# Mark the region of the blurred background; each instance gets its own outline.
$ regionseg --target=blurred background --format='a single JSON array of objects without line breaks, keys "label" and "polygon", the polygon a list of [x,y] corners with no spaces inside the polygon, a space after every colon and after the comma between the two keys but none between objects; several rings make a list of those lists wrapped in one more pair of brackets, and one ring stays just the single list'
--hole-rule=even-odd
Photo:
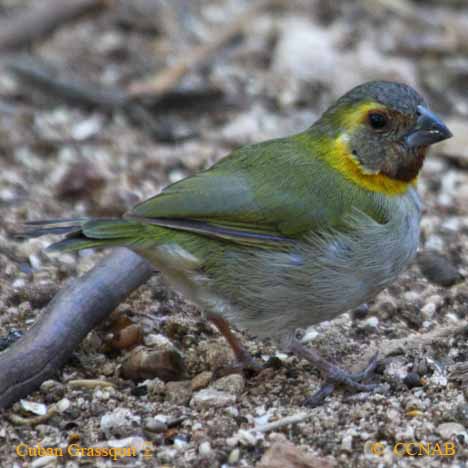
[{"label": "blurred background", "polygon": [[[25,220],[82,216],[118,216],[138,201],[157,193],[161,188],[206,167],[239,145],[292,134],[308,127],[339,96],[361,82],[378,79],[396,80],[415,86],[456,136],[431,150],[418,185],[425,205],[422,226],[422,249],[443,255],[458,278],[468,275],[468,2],[464,0],[268,0],[263,1],[217,0],[0,0],[0,336],[28,328],[64,281],[86,270],[97,261],[89,252],[49,257],[43,251],[51,237],[18,244],[10,234]],[[345,321],[326,329],[324,341],[339,355],[349,356],[359,349],[363,336],[395,338],[415,332],[422,333],[466,319],[468,291],[465,283],[447,291],[428,284],[413,267],[370,311],[371,317],[355,330]],[[143,327],[170,335],[165,324],[172,323],[192,375],[202,370],[211,355],[194,337],[211,334],[187,318],[193,311],[176,296],[156,287],[156,292],[145,289],[140,302],[127,302],[121,310],[138,315]],[[334,415],[318,413],[313,431],[308,426],[291,435],[292,440],[305,442],[320,455],[342,457],[368,467],[362,448],[353,452],[348,446],[351,431],[374,433],[379,424],[356,413],[354,418],[335,401]],[[419,429],[421,437],[439,437],[433,428],[447,419],[468,425],[466,403],[461,390],[446,391],[429,357],[421,372],[437,376],[430,385],[431,407]],[[220,430],[225,438],[241,427],[243,419],[234,413],[216,418],[202,412],[193,417],[217,451],[207,466],[217,466],[235,451],[216,435]],[[108,359],[89,340],[67,372],[81,376],[90,362],[98,362],[91,372],[112,375],[116,358]],[[274,395],[284,416],[291,404],[299,405],[309,384],[302,380],[292,388],[280,380],[278,389],[259,390],[267,397]],[[80,400],[84,437],[90,441],[99,439],[99,409]],[[372,410],[388,438],[401,439],[399,415],[386,420],[386,406]],[[466,340],[440,349],[441,360],[468,361]],[[203,459],[196,442],[187,442],[196,449],[190,460],[175,453],[167,459],[176,466],[191,466]],[[270,405],[251,390],[242,413],[259,415],[258,404]],[[163,404],[164,395],[152,402],[152,411],[179,412],[189,403]],[[264,452],[251,447],[238,455],[251,467]],[[129,408],[136,403],[124,388],[119,397]],[[37,443],[38,433],[23,433],[22,437]],[[175,435],[159,443],[172,450]],[[159,322],[143,321],[157,310]],[[399,363],[407,373],[411,357]],[[405,406],[398,396],[392,400],[396,407]],[[209,424],[226,424],[210,433]],[[277,379],[297,379],[297,374],[283,375]],[[134,409],[141,416],[148,409]]]},{"label": "blurred background", "polygon": [[[31,1],[0,0],[0,144],[2,170],[0,174],[0,206],[2,220],[83,214],[119,214],[141,197],[149,196],[167,182],[172,182],[209,164],[238,145],[286,135],[307,128],[334,99],[361,82],[377,79],[398,80],[415,86],[448,124],[457,137],[436,148],[447,158],[428,161],[429,170],[445,176],[445,169],[468,165],[465,125],[468,112],[468,6],[465,1],[363,0],[330,2],[325,0],[288,1],[116,0]],[[448,179],[438,177],[435,183],[447,189],[461,189],[467,197],[468,185],[459,183],[455,172]],[[445,191],[439,201],[449,208],[454,208]]]}]

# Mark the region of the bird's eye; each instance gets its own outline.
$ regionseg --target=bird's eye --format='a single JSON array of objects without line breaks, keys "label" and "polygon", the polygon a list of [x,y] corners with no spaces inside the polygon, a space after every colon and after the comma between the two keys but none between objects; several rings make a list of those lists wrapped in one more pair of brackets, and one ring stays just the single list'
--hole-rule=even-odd
[{"label": "bird's eye", "polygon": [[388,120],[386,114],[380,111],[371,111],[368,115],[368,120],[371,127],[376,130],[380,130],[386,127]]}]

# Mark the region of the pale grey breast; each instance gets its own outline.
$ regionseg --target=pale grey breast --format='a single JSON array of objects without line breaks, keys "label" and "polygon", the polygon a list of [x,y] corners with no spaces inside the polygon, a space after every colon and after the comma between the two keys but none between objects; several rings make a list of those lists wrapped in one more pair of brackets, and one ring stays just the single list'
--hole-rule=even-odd
[{"label": "pale grey breast", "polygon": [[346,233],[331,232],[319,237],[314,235],[297,245],[292,252],[282,253],[269,251],[241,252],[232,252],[236,257],[235,261],[230,262],[231,266],[213,304],[220,308],[225,317],[241,327],[260,337],[281,337],[297,328],[332,319],[338,315],[356,307],[369,300],[395,280],[414,258],[419,243],[421,207],[419,198],[415,190],[411,189],[404,196],[388,198],[384,197],[380,200],[382,209],[388,221],[384,224],[380,224],[357,210],[348,220],[349,228]]}]

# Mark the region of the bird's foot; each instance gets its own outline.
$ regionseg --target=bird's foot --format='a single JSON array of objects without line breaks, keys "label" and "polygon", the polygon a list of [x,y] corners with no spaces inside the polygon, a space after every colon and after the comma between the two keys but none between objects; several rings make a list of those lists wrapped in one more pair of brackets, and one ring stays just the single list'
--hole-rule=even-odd
[{"label": "bird's foot", "polygon": [[383,386],[379,384],[369,384],[361,383],[371,377],[375,370],[378,364],[377,357],[377,352],[371,359],[366,367],[363,371],[355,373],[349,373],[338,367],[330,364],[329,368],[326,375],[326,381],[316,393],[306,398],[305,405],[312,407],[318,406],[322,404],[326,397],[333,393],[338,385],[342,385],[351,390],[357,392],[373,392],[380,389],[383,389]]},{"label": "bird's foot", "polygon": [[312,407],[318,406],[323,403],[326,397],[333,393],[337,386],[343,386],[355,392],[372,392],[383,388],[380,384],[361,383],[373,375],[378,364],[377,353],[372,357],[364,370],[359,372],[353,373],[348,372],[325,360],[315,351],[304,346],[295,339],[290,345],[290,351],[300,357],[305,359],[320,370],[325,379],[325,384],[315,393],[306,399],[305,404]]},{"label": "bird's foot", "polygon": [[212,312],[207,314],[207,318],[220,332],[224,337],[234,353],[237,362],[233,365],[219,368],[214,371],[213,376],[215,378],[219,378],[230,374],[243,372],[246,377],[257,375],[264,367],[263,365],[256,361],[230,329],[229,322],[221,316]]},{"label": "bird's foot", "polygon": [[242,368],[244,372],[255,374],[259,373],[259,372],[265,368],[264,364],[261,363],[257,360],[244,348],[242,348],[240,353],[236,356],[238,361],[238,365]]},{"label": "bird's foot", "polygon": [[213,375],[213,379],[215,380],[228,375],[242,373],[246,378],[250,378],[255,376],[259,374],[265,367],[265,366],[258,361],[243,347],[241,347],[236,354],[236,362],[232,365],[220,367],[214,370]]}]

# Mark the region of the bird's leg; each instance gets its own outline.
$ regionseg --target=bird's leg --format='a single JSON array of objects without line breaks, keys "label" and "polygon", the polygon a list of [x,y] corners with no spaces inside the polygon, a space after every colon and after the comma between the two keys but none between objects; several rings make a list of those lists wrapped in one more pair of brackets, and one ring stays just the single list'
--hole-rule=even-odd
[{"label": "bird's leg", "polygon": [[321,357],[318,352],[301,344],[295,337],[288,339],[287,350],[297,356],[306,360],[319,369],[326,381],[324,385],[313,395],[307,399],[306,403],[312,406],[316,406],[320,404],[324,398],[332,393],[337,385],[343,385],[355,391],[362,392],[366,392],[373,391],[381,387],[377,384],[364,384],[359,381],[365,380],[372,375],[377,366],[377,353],[372,357],[367,366],[363,371],[356,373],[350,373],[343,370]]},{"label": "bird's leg", "polygon": [[262,369],[262,366],[258,363],[255,360],[231,330],[229,322],[220,315],[216,313],[211,312],[206,315],[208,321],[210,321],[218,330],[223,336],[233,351],[237,361],[242,369],[257,372]]}]

